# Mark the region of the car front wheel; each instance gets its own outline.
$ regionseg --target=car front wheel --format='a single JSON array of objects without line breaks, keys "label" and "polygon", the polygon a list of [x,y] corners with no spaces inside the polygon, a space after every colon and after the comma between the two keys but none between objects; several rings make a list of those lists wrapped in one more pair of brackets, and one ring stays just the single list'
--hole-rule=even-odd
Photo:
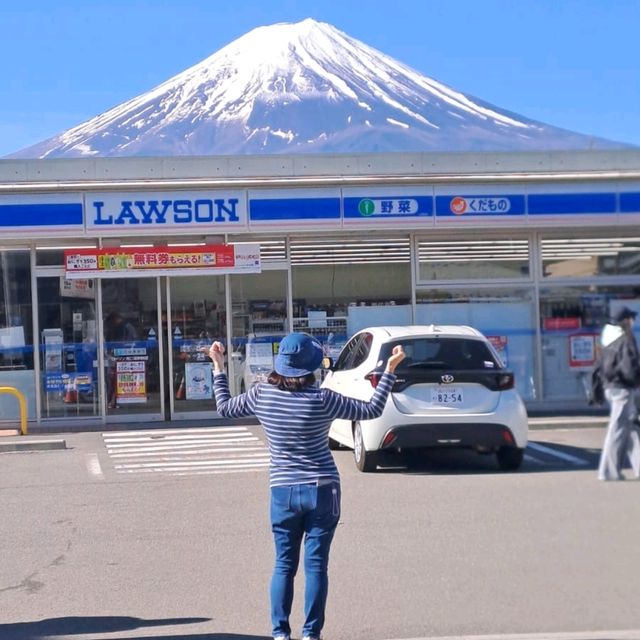
[{"label": "car front wheel", "polygon": [[368,451],[365,448],[362,435],[362,429],[361,424],[357,422],[354,428],[354,457],[357,468],[363,472],[371,472],[376,471],[378,459],[378,452]]},{"label": "car front wheel", "polygon": [[508,471],[515,471],[521,466],[524,454],[524,449],[515,447],[501,447],[496,454],[497,456],[498,464],[501,470]]}]

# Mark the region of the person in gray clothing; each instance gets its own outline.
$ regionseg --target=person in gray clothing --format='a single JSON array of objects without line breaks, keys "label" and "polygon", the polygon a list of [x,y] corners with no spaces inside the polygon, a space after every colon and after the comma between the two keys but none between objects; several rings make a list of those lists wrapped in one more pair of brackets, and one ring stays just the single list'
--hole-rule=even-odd
[{"label": "person in gray clothing", "polygon": [[598,472],[598,479],[606,481],[625,480],[622,470],[627,456],[634,476],[640,480],[640,436],[637,426],[638,411],[636,398],[640,381],[640,358],[636,341],[633,332],[633,326],[637,313],[625,306],[618,311],[613,319],[615,323],[605,325],[601,337],[602,348],[598,365],[606,399],[610,406],[610,417],[601,454]]}]

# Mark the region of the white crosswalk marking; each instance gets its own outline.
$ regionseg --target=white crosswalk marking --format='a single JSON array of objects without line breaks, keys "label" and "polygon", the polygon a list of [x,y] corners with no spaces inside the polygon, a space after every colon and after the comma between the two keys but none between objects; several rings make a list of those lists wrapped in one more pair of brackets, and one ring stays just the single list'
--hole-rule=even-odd
[{"label": "white crosswalk marking", "polygon": [[268,467],[269,461],[268,449],[263,442],[245,427],[214,427],[210,428],[162,429],[102,433],[103,441],[117,473],[162,473],[172,475],[194,475],[262,471]]}]

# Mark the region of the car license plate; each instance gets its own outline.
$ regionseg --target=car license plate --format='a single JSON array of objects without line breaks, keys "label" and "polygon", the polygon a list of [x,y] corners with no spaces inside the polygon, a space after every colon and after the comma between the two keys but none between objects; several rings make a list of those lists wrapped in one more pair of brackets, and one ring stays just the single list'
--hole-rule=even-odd
[{"label": "car license plate", "polygon": [[461,388],[455,387],[450,387],[441,387],[432,389],[431,396],[431,402],[434,403],[446,405],[458,405],[463,403],[463,392]]}]

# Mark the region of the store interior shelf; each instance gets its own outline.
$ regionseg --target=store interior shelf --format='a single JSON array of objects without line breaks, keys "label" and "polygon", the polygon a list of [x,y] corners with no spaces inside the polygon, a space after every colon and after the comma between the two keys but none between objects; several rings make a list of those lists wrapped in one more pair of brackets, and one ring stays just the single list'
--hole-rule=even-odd
[{"label": "store interior shelf", "polygon": [[312,335],[325,335],[331,333],[338,334],[342,334],[346,333],[347,327],[347,317],[330,317],[319,319],[304,317],[299,318],[293,318],[293,330],[306,332]]}]

